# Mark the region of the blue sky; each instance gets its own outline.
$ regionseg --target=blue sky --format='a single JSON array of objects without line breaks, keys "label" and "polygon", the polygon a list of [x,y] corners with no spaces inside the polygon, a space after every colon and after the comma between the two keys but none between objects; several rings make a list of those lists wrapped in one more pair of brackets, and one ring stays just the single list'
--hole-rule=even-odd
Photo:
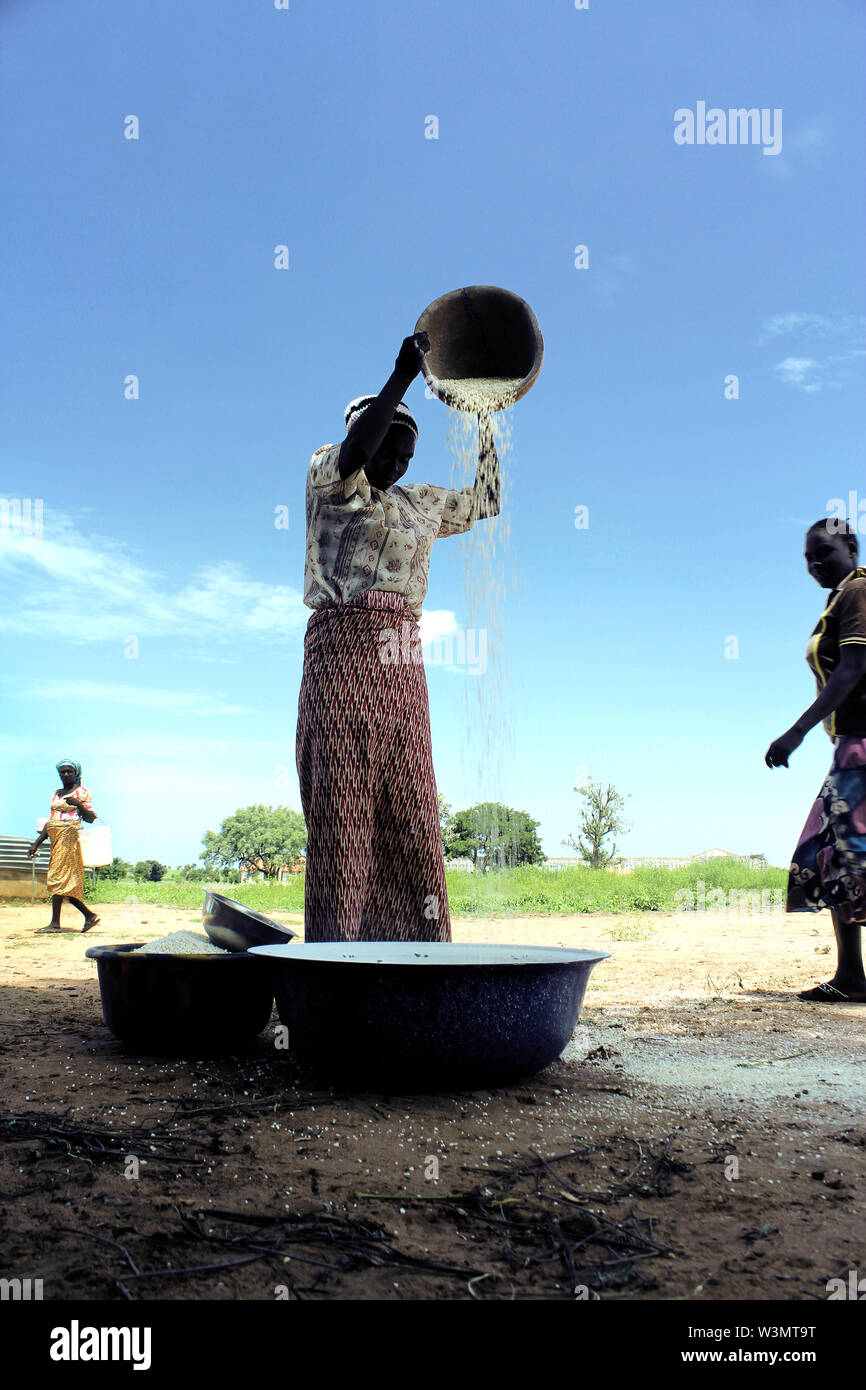
[{"label": "blue sky", "polygon": [[[801,559],[804,527],[853,490],[866,502],[862,457],[864,330],[864,15],[855,0],[694,5],[693,0],[492,3],[320,0],[111,3],[8,0],[0,12],[3,344],[1,498],[42,503],[41,535],[0,526],[0,832],[27,835],[47,810],[57,756],[76,755],[119,854],[180,863],[197,857],[203,832],[250,801],[300,806],[293,752],[303,635],[304,480],[311,451],[341,437],[345,401],[384,385],[401,341],[431,299],[462,284],[502,284],[532,304],[546,339],[542,375],[514,411],[505,589],[499,599],[511,684],[493,735],[467,719],[467,683],[499,677],[428,667],[438,788],[456,808],[490,796],[531,812],[552,855],[576,823],[575,777],[587,773],[628,793],[629,854],[691,854],[713,845],[786,863],[830,759],[830,740],[814,729],[786,770],[766,770],[762,754],[814,698],[803,651],[823,602]],[[781,110],[782,152],[766,156],[760,145],[677,145],[674,112],[698,105]],[[441,632],[466,625],[465,537],[434,547],[426,621]],[[407,396],[421,427],[410,480],[449,483],[448,412],[417,381]],[[478,776],[476,755],[511,727],[514,748]],[[289,246],[289,269],[274,268],[274,247]],[[123,138],[128,115],[139,118],[139,139]],[[575,268],[575,246],[588,246],[589,267]],[[124,398],[128,375],[139,378],[139,399]],[[725,399],[728,375],[739,377],[739,399]],[[589,528],[575,529],[577,506],[589,507]]]}]

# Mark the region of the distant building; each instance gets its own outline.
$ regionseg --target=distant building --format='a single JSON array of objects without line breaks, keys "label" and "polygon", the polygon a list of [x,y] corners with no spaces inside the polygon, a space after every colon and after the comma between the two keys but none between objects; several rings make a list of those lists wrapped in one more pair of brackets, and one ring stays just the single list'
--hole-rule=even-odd
[{"label": "distant building", "polygon": [[27,851],[33,840],[12,836],[0,836],[0,897],[7,898],[30,897],[33,902],[37,896],[41,899],[48,897],[46,883],[50,851],[47,843],[43,844],[34,859],[28,858]]},{"label": "distant building", "polygon": [[[681,868],[713,859],[726,858],[738,861],[758,869],[768,867],[764,855],[739,855],[733,852],[714,848],[689,856],[639,856],[623,857],[619,863],[610,867],[610,872],[629,873],[638,868],[650,867]],[[565,857],[561,856],[548,858],[543,866],[549,869],[571,868],[584,866],[584,861],[576,856]]]},{"label": "distant building", "polygon": [[[244,866],[240,867],[240,883],[256,881],[264,881],[267,877],[262,861],[258,859],[252,867]],[[286,883],[290,875],[303,872],[305,868],[305,856],[301,855],[289,864],[282,864],[277,872],[276,881]]]}]

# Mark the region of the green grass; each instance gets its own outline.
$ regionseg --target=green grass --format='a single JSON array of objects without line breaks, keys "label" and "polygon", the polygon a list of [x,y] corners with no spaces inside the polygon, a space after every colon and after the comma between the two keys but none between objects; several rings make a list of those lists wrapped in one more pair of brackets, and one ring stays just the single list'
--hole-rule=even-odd
[{"label": "green grass", "polygon": [[655,928],[646,922],[626,921],[610,927],[604,933],[605,937],[615,942],[634,941],[644,941],[650,939],[655,933]]},{"label": "green grass", "polygon": [[699,883],[703,881],[707,895],[712,889],[741,890],[785,889],[788,870],[779,868],[755,870],[739,862],[716,860],[680,869],[644,868],[626,876],[580,867],[558,870],[526,867],[487,876],[464,873],[448,873],[449,899],[453,915],[470,916],[511,912],[534,913],[632,913],[636,911],[674,911],[684,902],[676,893],[685,889],[697,896]]},{"label": "green grass", "polygon": [[181,909],[201,909],[205,887],[209,886],[222,895],[266,914],[270,910],[303,913],[304,901],[304,874],[293,875],[288,884],[258,882],[241,885],[217,883],[210,885],[183,881],[137,882],[130,880],[100,880],[97,889],[89,895],[93,903],[124,902],[133,899],[136,904],[152,904]]},{"label": "green grass", "polygon": [[[645,911],[675,911],[684,901],[676,896],[680,889],[696,894],[701,879],[708,895],[712,889],[747,891],[785,889],[788,870],[781,868],[756,870],[736,861],[713,860],[681,869],[644,868],[626,876],[576,867],[560,870],[526,867],[482,875],[454,869],[446,872],[452,916],[472,917],[514,914],[634,913]],[[132,881],[101,881],[91,899],[96,903],[121,902],[131,898],[138,903],[194,910],[202,907],[203,884],[186,882],[136,883]],[[304,902],[304,874],[298,874],[286,884],[251,883],[246,885],[214,884],[215,890],[266,914],[272,911],[302,914]]]}]

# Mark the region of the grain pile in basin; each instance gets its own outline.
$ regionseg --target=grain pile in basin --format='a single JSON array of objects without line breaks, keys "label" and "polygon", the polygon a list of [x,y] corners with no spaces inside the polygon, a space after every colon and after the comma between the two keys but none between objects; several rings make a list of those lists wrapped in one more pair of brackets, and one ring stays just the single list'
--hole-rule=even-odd
[{"label": "grain pile in basin", "polygon": [[219,955],[223,956],[227,954],[223,949],[213,944],[207,937],[185,930],[180,930],[136,948],[133,954],[138,953],[176,955]]}]

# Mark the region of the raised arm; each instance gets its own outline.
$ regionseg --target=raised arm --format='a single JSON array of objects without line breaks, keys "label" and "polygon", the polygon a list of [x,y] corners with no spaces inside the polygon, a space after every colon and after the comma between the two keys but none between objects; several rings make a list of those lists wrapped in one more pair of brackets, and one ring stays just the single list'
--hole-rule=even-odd
[{"label": "raised arm", "polygon": [[424,356],[430,350],[430,341],[427,333],[420,333],[404,339],[395,363],[395,369],[376,398],[351,428],[340,449],[339,472],[344,479],[366,466],[373,459],[393,421],[395,410],[408,387],[421,370]]}]

